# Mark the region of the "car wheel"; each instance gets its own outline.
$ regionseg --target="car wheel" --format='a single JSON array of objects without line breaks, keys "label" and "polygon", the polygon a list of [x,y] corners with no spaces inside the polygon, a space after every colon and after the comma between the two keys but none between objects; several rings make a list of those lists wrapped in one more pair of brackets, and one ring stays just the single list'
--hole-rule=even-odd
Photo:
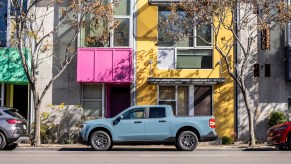
[{"label": "car wheel", "polygon": [[180,133],[177,139],[176,148],[177,146],[178,150],[187,151],[192,151],[196,148],[198,143],[198,139],[195,133],[191,131],[182,131],[184,132]]},{"label": "car wheel", "polygon": [[91,147],[95,150],[100,151],[104,151],[109,150],[112,146],[111,138],[110,137],[106,132],[102,131],[95,131],[90,137],[89,144],[90,142]]},{"label": "car wheel", "polygon": [[11,143],[13,144],[6,145],[4,148],[4,150],[13,150],[19,145],[16,143]]},{"label": "car wheel", "polygon": [[2,150],[6,145],[6,139],[3,133],[1,131],[0,134],[0,150]]},{"label": "car wheel", "polygon": [[287,144],[288,150],[291,150],[291,132],[288,137],[288,141]]},{"label": "car wheel", "polygon": [[288,150],[288,147],[284,146],[278,146],[277,148],[282,151],[284,151]]}]

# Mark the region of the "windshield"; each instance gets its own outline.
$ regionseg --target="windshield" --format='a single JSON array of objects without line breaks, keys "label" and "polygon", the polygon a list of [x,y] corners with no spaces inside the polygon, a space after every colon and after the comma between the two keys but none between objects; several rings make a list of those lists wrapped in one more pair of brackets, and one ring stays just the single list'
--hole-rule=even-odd
[{"label": "windshield", "polygon": [[4,112],[13,117],[19,118],[23,118],[17,111],[17,109],[11,109],[7,110],[4,110]]}]

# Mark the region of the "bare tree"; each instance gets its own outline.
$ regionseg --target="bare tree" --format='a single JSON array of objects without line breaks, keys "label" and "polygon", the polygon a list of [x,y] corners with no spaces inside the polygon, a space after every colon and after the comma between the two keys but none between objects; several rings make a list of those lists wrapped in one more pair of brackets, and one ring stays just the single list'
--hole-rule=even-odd
[{"label": "bare tree", "polygon": [[[230,77],[235,81],[243,97],[246,113],[247,111],[249,130],[249,146],[255,146],[254,119],[254,112],[256,107],[250,105],[253,100],[249,97],[250,95],[246,80],[248,76],[252,76],[252,72],[250,68],[257,57],[258,47],[265,50],[270,49],[270,41],[269,30],[275,28],[282,29],[291,17],[290,8],[285,0],[183,0],[179,3],[173,3],[167,8],[172,12],[159,22],[160,30],[164,30],[168,37],[172,38],[176,41],[182,40],[186,37],[196,37],[210,45],[219,53]],[[211,42],[203,36],[203,33],[212,32],[213,41]],[[193,35],[193,28],[204,29],[201,36],[200,34]],[[238,51],[237,60],[232,57],[235,47]],[[257,42],[258,39],[262,39],[262,43]],[[211,31],[207,31],[207,27],[211,28]]]},{"label": "bare tree", "polygon": [[[11,41],[12,46],[17,48],[19,52],[24,70],[33,96],[33,105],[35,116],[34,124],[33,145],[38,146],[41,144],[40,137],[40,108],[44,97],[53,83],[64,71],[71,62],[76,54],[76,43],[81,30],[86,27],[96,34],[94,38],[83,38],[88,45],[93,42],[106,43],[110,34],[109,31],[116,26],[113,15],[113,5],[118,6],[118,1],[115,0],[111,3],[107,3],[103,0],[30,0],[28,4],[26,0],[11,0],[11,6],[10,15],[8,12],[7,21],[13,25],[14,29],[12,32]],[[47,60],[53,58],[59,62],[53,66],[57,71],[44,86],[39,87],[40,84],[39,73],[45,70],[39,70],[41,64]],[[71,36],[70,39],[63,42],[59,42],[56,36],[59,31],[65,29],[70,31]],[[45,27],[49,24],[53,24],[53,28],[49,30]],[[25,50],[29,50],[29,56],[25,55]],[[105,25],[102,31],[96,29]]]}]

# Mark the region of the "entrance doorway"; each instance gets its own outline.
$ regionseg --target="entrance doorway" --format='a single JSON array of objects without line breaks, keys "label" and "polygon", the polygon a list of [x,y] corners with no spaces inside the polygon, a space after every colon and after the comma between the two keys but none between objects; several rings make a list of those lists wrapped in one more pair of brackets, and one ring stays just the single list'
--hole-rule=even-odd
[{"label": "entrance doorway", "polygon": [[107,117],[113,117],[115,116],[122,111],[130,106],[130,85],[121,85],[123,86],[117,85],[108,85],[107,88]]},{"label": "entrance doorway", "polygon": [[28,85],[14,85],[13,94],[13,108],[19,109],[19,113],[24,117],[27,119],[28,115]]}]

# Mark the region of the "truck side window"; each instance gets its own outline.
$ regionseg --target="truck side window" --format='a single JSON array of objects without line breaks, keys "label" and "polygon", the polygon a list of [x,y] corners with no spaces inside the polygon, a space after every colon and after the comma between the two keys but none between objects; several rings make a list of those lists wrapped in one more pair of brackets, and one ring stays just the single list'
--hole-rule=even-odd
[{"label": "truck side window", "polygon": [[163,107],[151,107],[149,111],[149,118],[162,118],[166,117],[165,112],[165,108]]},{"label": "truck side window", "polygon": [[144,118],[144,108],[134,108],[136,109],[132,109],[128,111],[123,114],[123,119],[140,119]]}]

